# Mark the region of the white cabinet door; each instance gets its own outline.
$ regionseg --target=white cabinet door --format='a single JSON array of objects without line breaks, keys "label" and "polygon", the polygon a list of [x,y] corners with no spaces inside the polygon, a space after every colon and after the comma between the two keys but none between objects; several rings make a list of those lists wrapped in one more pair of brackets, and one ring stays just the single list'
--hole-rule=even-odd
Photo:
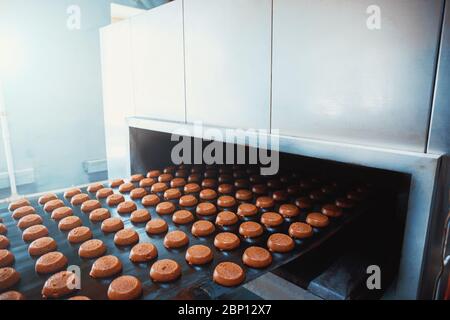
[{"label": "white cabinet door", "polygon": [[183,28],[183,21],[182,0],[178,0],[167,4],[163,5],[131,18],[132,38],[132,51],[133,73],[135,91],[136,115],[157,119],[185,122],[185,102],[184,69]]},{"label": "white cabinet door", "polygon": [[271,39],[271,0],[185,0],[184,6],[186,66],[186,106],[188,122],[201,121],[206,124],[217,126],[243,128],[261,128],[268,129],[270,125]]},{"label": "white cabinet door", "polygon": [[340,0],[321,1],[313,0],[274,0],[273,15],[273,75],[272,128],[281,130],[281,134],[412,151],[423,152],[428,132],[428,123],[433,92],[435,65],[443,5],[442,1],[415,0],[403,1],[379,0],[346,0],[344,6]]},{"label": "white cabinet door", "polygon": [[129,20],[125,20],[105,27],[100,30],[101,43],[101,52],[104,114],[106,146],[109,178],[116,178],[129,176],[130,172],[129,145],[129,130],[125,117],[134,115],[135,111],[134,105],[131,60],[131,30]]}]

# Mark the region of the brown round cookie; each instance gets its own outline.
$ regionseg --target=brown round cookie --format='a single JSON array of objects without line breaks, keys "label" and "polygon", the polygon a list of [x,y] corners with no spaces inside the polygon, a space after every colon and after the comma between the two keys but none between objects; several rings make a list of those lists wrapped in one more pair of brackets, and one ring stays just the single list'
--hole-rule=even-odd
[{"label": "brown round cookie", "polygon": [[265,268],[269,266],[272,262],[272,256],[270,252],[264,248],[255,246],[254,246],[247,248],[244,252],[242,259],[244,264],[250,267],[255,268]]},{"label": "brown round cookie", "polygon": [[240,246],[240,241],[238,235],[237,237],[234,233],[228,232],[224,232],[217,234],[214,240],[214,243],[215,247],[222,251],[227,251],[235,249]]},{"label": "brown round cookie", "polygon": [[109,196],[108,196],[106,200],[107,205],[110,206],[116,206],[125,201],[125,199],[123,195],[119,194],[113,194]]},{"label": "brown round cookie", "polygon": [[163,259],[155,262],[152,266],[150,270],[150,278],[155,282],[169,282],[173,281],[177,279],[181,276],[181,268],[179,264],[175,261],[170,259]]},{"label": "brown round cookie", "polygon": [[217,185],[217,179],[207,178],[203,180],[201,184],[202,187],[205,188],[211,189],[216,187]]},{"label": "brown round cookie", "polygon": [[62,200],[58,199],[53,199],[55,200],[51,200],[45,203],[44,207],[44,211],[45,211],[49,213],[53,211],[58,208],[66,206]]},{"label": "brown round cookie", "polygon": [[172,179],[170,183],[171,188],[180,188],[185,186],[186,184],[186,183],[185,179],[181,177],[177,177],[177,178]]},{"label": "brown round cookie", "polygon": [[142,293],[142,285],[139,279],[133,276],[128,275],[124,275],[117,278],[113,280],[109,286],[107,294],[108,294],[108,299],[113,300],[132,300],[136,299],[140,297]]},{"label": "brown round cookie", "polygon": [[156,183],[155,179],[151,178],[146,178],[142,179],[139,183],[139,187],[144,188],[149,188],[154,184]]},{"label": "brown round cookie", "polygon": [[280,180],[274,179],[270,179],[272,180],[267,181],[267,186],[272,189],[276,190],[281,188],[282,186],[282,184]]},{"label": "brown round cookie", "polygon": [[28,215],[35,214],[36,214],[36,211],[34,207],[30,206],[23,206],[19,208],[18,208],[13,211],[12,217],[15,219],[20,219]]},{"label": "brown round cookie", "polygon": [[60,220],[58,224],[58,228],[62,231],[69,231],[82,225],[82,222],[80,218],[76,216],[69,216]]},{"label": "brown round cookie", "polygon": [[47,193],[49,194],[45,194],[40,197],[39,196],[38,202],[40,205],[44,205],[48,202],[52,200],[55,200],[59,198],[53,193]]},{"label": "brown round cookie", "polygon": [[102,188],[96,192],[96,198],[98,199],[102,199],[106,198],[111,195],[115,193],[114,192],[111,188]]},{"label": "brown round cookie", "polygon": [[238,207],[237,214],[242,217],[248,217],[255,216],[258,212],[258,210],[256,206],[252,204],[248,203],[243,203]]},{"label": "brown round cookie", "polygon": [[280,191],[275,191],[272,195],[273,200],[275,200],[277,202],[283,202],[288,200],[289,196],[289,195],[286,191],[282,190],[278,190]]},{"label": "brown round cookie", "polygon": [[24,230],[22,235],[22,239],[27,242],[30,242],[48,235],[48,228],[43,225],[34,225]]},{"label": "brown round cookie", "polygon": [[54,273],[60,271],[66,267],[68,260],[62,253],[55,251],[44,254],[36,261],[35,270],[37,273],[44,274]]},{"label": "brown round cookie", "polygon": [[62,206],[64,207],[60,207],[52,211],[51,218],[54,220],[58,221],[66,217],[71,216],[73,215],[73,211],[70,207]]},{"label": "brown round cookie", "polygon": [[282,204],[279,208],[279,210],[278,210],[281,215],[286,218],[291,218],[296,216],[300,214],[300,211],[298,207],[292,204]]},{"label": "brown round cookie", "polygon": [[4,235],[6,234],[8,229],[7,228],[3,223],[0,223],[0,235]]},{"label": "brown round cookie", "polygon": [[72,189],[65,191],[63,196],[65,197],[63,198],[70,199],[74,196],[78,194],[80,194],[83,192],[78,188],[72,188]]},{"label": "brown round cookie", "polygon": [[90,184],[87,188],[87,191],[90,193],[95,193],[104,188],[103,184],[99,183],[92,183],[94,184]]},{"label": "brown round cookie", "polygon": [[75,195],[71,199],[71,205],[74,206],[79,206],[86,201],[90,200],[89,196],[87,194],[83,193]]},{"label": "brown round cookie", "polygon": [[101,226],[101,230],[106,233],[113,233],[118,231],[124,228],[124,224],[122,220],[120,218],[116,217],[112,217],[103,221]]},{"label": "brown round cookie", "polygon": [[355,206],[355,202],[353,200],[346,198],[337,198],[335,202],[336,206],[343,209],[350,209],[354,207]]},{"label": "brown round cookie", "polygon": [[166,183],[170,182],[173,178],[173,175],[168,173],[163,173],[165,174],[161,174],[158,178],[158,182],[162,183]]},{"label": "brown round cookie", "polygon": [[20,281],[20,275],[14,268],[8,267],[3,267],[5,268],[0,268],[0,291],[2,291],[8,289],[12,287]]},{"label": "brown round cookie", "polygon": [[208,247],[204,245],[193,245],[187,249],[185,257],[186,261],[191,265],[203,265],[208,263],[212,261],[213,259],[213,254],[212,250]]},{"label": "brown round cookie", "polygon": [[260,208],[265,209],[272,208],[275,204],[275,202],[273,198],[266,196],[261,196],[257,198],[256,202],[256,206]]},{"label": "brown round cookie", "polygon": [[229,287],[236,286],[242,283],[245,279],[245,274],[243,269],[238,265],[234,263],[230,262],[221,262],[215,267],[213,275],[213,281],[223,286]]},{"label": "brown round cookie", "polygon": [[10,241],[9,240],[6,236],[2,235],[0,235],[0,249],[5,249],[10,245]]},{"label": "brown round cookie", "polygon": [[250,190],[244,189],[239,189],[241,190],[237,190],[236,194],[235,192],[235,197],[237,200],[244,201],[249,201],[253,198],[253,194]]},{"label": "brown round cookie", "polygon": [[174,248],[179,248],[184,246],[188,244],[189,243],[189,239],[186,234],[182,231],[180,230],[176,230],[171,232],[170,232],[165,236],[164,241],[164,246],[169,249]]},{"label": "brown round cookie", "polygon": [[311,200],[307,197],[301,197],[296,199],[295,204],[298,208],[303,209],[311,209],[313,206],[313,204]]},{"label": "brown round cookie", "polygon": [[159,176],[160,174],[161,176],[161,171],[159,170],[151,170],[147,173],[147,177],[150,178],[158,178]]},{"label": "brown round cookie", "polygon": [[135,202],[131,201],[126,201],[120,203],[117,208],[117,212],[120,214],[126,214],[131,213],[136,210],[137,210],[137,206]]},{"label": "brown round cookie", "polygon": [[221,211],[217,216],[215,222],[218,226],[228,226],[236,224],[239,221],[238,216],[234,213],[230,211]]},{"label": "brown round cookie", "polygon": [[167,189],[164,193],[164,199],[166,200],[170,200],[179,199],[182,195],[181,191],[179,189],[175,188],[170,188],[172,189]]},{"label": "brown round cookie", "polygon": [[17,291],[8,291],[1,294],[0,295],[0,301],[11,301],[26,300],[26,297],[21,293]]},{"label": "brown round cookie", "polygon": [[127,246],[132,245],[138,242],[139,242],[139,236],[137,232],[133,229],[129,228],[125,228],[125,229],[120,230],[115,234],[114,239],[114,243],[118,246]]},{"label": "brown round cookie", "polygon": [[279,233],[273,233],[269,238],[267,242],[267,246],[268,248],[271,252],[284,253],[291,251],[295,248],[295,244],[291,237],[285,234]]},{"label": "brown round cookie", "polygon": [[164,220],[160,219],[153,219],[155,220],[150,220],[146,225],[146,232],[151,235],[154,235],[163,233],[167,232],[168,228],[168,225]]},{"label": "brown round cookie", "polygon": [[93,239],[83,242],[79,248],[78,253],[81,258],[87,258],[87,259],[100,257],[106,253],[106,247],[103,241],[96,239]]},{"label": "brown round cookie", "polygon": [[261,215],[261,223],[267,227],[268,228],[276,227],[282,224],[284,220],[283,221],[283,217],[279,214],[275,212],[266,212]]},{"label": "brown round cookie", "polygon": [[116,188],[125,183],[123,179],[114,179],[116,180],[112,180],[110,183],[110,187],[112,188]]},{"label": "brown round cookie", "polygon": [[61,271],[51,276],[47,281],[46,281],[42,290],[42,294],[44,298],[59,298],[72,293],[77,290],[77,284],[79,284],[80,280],[76,274],[72,272],[68,271]]},{"label": "brown round cookie", "polygon": [[[233,178],[232,175],[226,174],[221,174],[218,179],[218,181],[221,185],[224,184],[230,184],[230,186],[234,186],[233,185],[229,183],[231,183],[233,182]],[[219,186],[220,188],[220,185]]]},{"label": "brown round cookie", "polygon": [[159,182],[152,185],[151,190],[152,193],[158,193],[166,191],[168,188],[168,187],[165,183]]},{"label": "brown round cookie", "polygon": [[177,224],[186,224],[190,223],[194,221],[194,217],[192,213],[190,211],[186,210],[179,210],[175,212],[172,217],[173,222]]},{"label": "brown round cookie", "polygon": [[246,238],[253,238],[258,237],[262,235],[264,231],[262,226],[258,223],[252,221],[242,222],[239,228],[239,234]]},{"label": "brown round cookie", "polygon": [[139,182],[143,179],[145,178],[143,174],[133,174],[130,178],[130,182],[134,183]]},{"label": "brown round cookie", "polygon": [[294,196],[298,195],[301,191],[301,189],[299,185],[292,185],[287,187],[287,193],[292,196]]},{"label": "brown round cookie", "polygon": [[134,223],[143,223],[148,221],[151,220],[151,216],[148,210],[144,209],[140,209],[132,212],[130,219],[131,222]]},{"label": "brown round cookie", "polygon": [[84,226],[80,226],[73,229],[69,232],[68,237],[69,242],[73,244],[77,243],[81,243],[88,240],[92,238],[92,232],[88,227]]},{"label": "brown round cookie", "polygon": [[113,276],[120,272],[122,269],[122,264],[120,260],[115,256],[111,255],[106,255],[108,256],[103,256],[97,259],[93,264],[89,275],[94,278],[105,278]]},{"label": "brown round cookie", "polygon": [[197,205],[198,203],[198,201],[196,197],[192,195],[185,195],[181,197],[179,201],[179,205],[183,207],[192,207]]},{"label": "brown round cookie", "polygon": [[156,206],[159,202],[160,204],[160,199],[157,195],[153,194],[149,194],[151,195],[145,195],[147,196],[143,197],[141,201],[142,205],[147,207],[150,206]]},{"label": "brown round cookie", "polygon": [[226,195],[219,197],[217,201],[217,205],[221,207],[228,208],[232,207],[236,205],[236,201],[234,197]]},{"label": "brown round cookie", "polygon": [[241,189],[248,188],[249,186],[249,181],[246,179],[236,179],[234,183],[234,187],[237,189]]},{"label": "brown round cookie", "polygon": [[315,212],[307,215],[306,222],[310,225],[317,228],[320,228],[328,226],[329,222],[329,218],[326,216],[320,213]]},{"label": "brown round cookie", "polygon": [[233,185],[224,183],[225,184],[220,184],[218,187],[218,192],[221,194],[229,195],[233,193],[234,187],[233,189]]},{"label": "brown round cookie", "polygon": [[342,216],[343,212],[342,208],[339,207],[333,204],[326,204],[322,206],[322,214],[323,214],[329,217],[338,217]]},{"label": "brown round cookie", "polygon": [[195,183],[197,184],[201,182],[201,175],[197,173],[195,173],[188,176],[188,183]]},{"label": "brown round cookie", "polygon": [[101,208],[101,203],[97,200],[90,200],[83,202],[83,204],[81,206],[81,211],[85,213],[89,213],[96,209]]},{"label": "brown round cookie", "polygon": [[40,256],[47,253],[54,251],[57,249],[57,244],[55,240],[53,238],[49,237],[43,237],[33,241],[30,245],[28,249],[28,253],[32,256]]},{"label": "brown round cookie", "polygon": [[323,194],[321,190],[314,190],[309,194],[309,198],[315,202],[319,202],[323,200],[324,200],[325,195]]},{"label": "brown round cookie", "polygon": [[313,234],[313,230],[312,228],[309,224],[301,222],[295,222],[290,225],[289,230],[289,234],[292,238],[301,239],[308,238],[312,236]]},{"label": "brown round cookie", "polygon": [[132,190],[131,190],[130,194],[130,198],[135,200],[136,199],[141,199],[148,194],[145,188],[136,188]]},{"label": "brown round cookie", "polygon": [[210,179],[218,177],[217,176],[217,171],[213,169],[209,170],[208,170],[204,173],[204,177],[206,178],[210,178]]},{"label": "brown round cookie", "polygon": [[160,202],[156,207],[156,212],[161,215],[165,215],[174,213],[176,209],[176,207],[174,203],[170,202]]},{"label": "brown round cookie", "polygon": [[196,213],[201,216],[208,216],[215,215],[217,212],[217,210],[214,204],[208,202],[204,202],[197,205],[196,209]]},{"label": "brown round cookie", "polygon": [[266,185],[264,184],[257,184],[252,187],[252,192],[257,195],[262,195],[267,194],[268,189]]},{"label": "brown round cookie", "polygon": [[14,262],[15,261],[15,257],[9,250],[5,249],[0,249],[0,268],[7,267],[11,266]]},{"label": "brown round cookie", "polygon": [[201,220],[197,221],[192,225],[191,232],[194,236],[199,237],[203,237],[207,236],[211,234],[215,231],[215,227],[213,223],[209,221],[204,220]]},{"label": "brown round cookie", "polygon": [[108,209],[104,208],[100,208],[93,210],[89,215],[89,219],[93,222],[100,222],[105,220],[111,217],[110,211]]},{"label": "brown round cookie", "polygon": [[201,188],[197,183],[190,183],[184,186],[184,190],[185,194],[188,194],[200,192]]},{"label": "brown round cookie", "polygon": [[122,193],[128,193],[134,189],[135,187],[135,185],[133,183],[129,182],[128,183],[124,183],[119,186],[119,192]]},{"label": "brown round cookie", "polygon": [[92,300],[89,297],[85,296],[75,296],[68,299],[69,300],[82,301],[87,300],[85,301],[90,300]]},{"label": "brown round cookie", "polygon": [[141,243],[137,244],[131,249],[130,253],[129,258],[131,261],[136,263],[147,262],[157,257],[158,253],[157,248],[151,243],[146,242],[148,243]]},{"label": "brown round cookie", "polygon": [[8,205],[8,209],[11,213],[12,212],[21,207],[25,206],[29,206],[31,205],[28,199],[24,198],[13,202]]},{"label": "brown round cookie", "polygon": [[203,189],[200,193],[199,195],[200,199],[205,200],[213,200],[217,198],[217,194],[215,190],[211,189]]}]

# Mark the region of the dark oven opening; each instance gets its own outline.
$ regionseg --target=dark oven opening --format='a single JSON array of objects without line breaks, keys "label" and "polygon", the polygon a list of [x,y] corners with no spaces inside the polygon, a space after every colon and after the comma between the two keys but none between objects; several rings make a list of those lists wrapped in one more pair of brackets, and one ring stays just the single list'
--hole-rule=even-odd
[{"label": "dark oven opening", "polygon": [[[335,188],[338,197],[345,197],[359,189],[368,197],[364,199],[364,210],[337,232],[310,250],[293,259],[288,259],[270,272],[300,287],[319,299],[377,299],[390,292],[395,285],[400,259],[411,179],[408,174],[313,158],[281,152],[279,159],[279,171],[276,175],[266,177],[264,181],[286,179],[283,188],[296,184],[304,183],[304,187],[296,197],[314,197],[314,193],[322,189],[326,195],[326,187]],[[134,128],[130,128],[131,173],[143,173],[155,168],[160,169],[171,165],[171,150],[179,141],[171,141],[171,134]],[[322,204],[319,200],[311,211],[320,211],[321,206],[335,199],[325,197]],[[211,142],[192,138],[192,145],[196,139],[204,147]],[[239,166],[239,168],[259,168],[248,163]],[[269,190],[270,197],[277,190]],[[252,151],[246,147],[247,154]],[[204,162],[199,167],[206,167]],[[293,295],[292,299],[299,298]]]}]

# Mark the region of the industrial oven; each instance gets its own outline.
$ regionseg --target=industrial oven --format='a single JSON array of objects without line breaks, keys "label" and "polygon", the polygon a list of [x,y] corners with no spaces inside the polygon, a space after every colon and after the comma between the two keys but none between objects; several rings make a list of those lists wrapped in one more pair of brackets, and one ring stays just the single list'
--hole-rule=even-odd
[{"label": "industrial oven", "polygon": [[[379,1],[349,0],[344,7],[339,1],[279,0],[175,0],[149,11],[112,24],[100,30],[104,97],[104,115],[109,179],[127,179],[134,175],[171,167],[170,174],[187,170],[189,174],[179,175],[187,180],[191,173],[200,173],[200,179],[216,179],[216,183],[207,187],[220,195],[219,182],[232,185],[231,195],[243,188],[253,192],[247,202],[256,204],[259,198],[254,186],[264,184],[267,188],[258,195],[274,198],[285,194],[284,201],[301,207],[301,214],[292,221],[287,218],[279,232],[288,234],[289,223],[306,220],[309,213],[323,210],[323,206],[343,198],[354,201],[352,208],[345,208],[341,218],[330,218],[331,224],[325,229],[316,228],[312,241],[296,240],[294,250],[284,254],[274,252],[271,267],[253,268],[244,265],[247,279],[236,286],[223,286],[212,280],[216,262],[229,261],[240,264],[243,251],[251,245],[265,246],[273,230],[266,228],[260,240],[241,238],[242,247],[236,252],[215,252],[215,260],[207,267],[194,267],[184,264],[185,249],[164,250],[164,237],[150,237],[164,257],[172,257],[182,265],[182,277],[169,284],[157,284],[149,279],[149,264],[124,263],[123,272],[135,275],[144,282],[144,299],[224,299],[247,298],[282,299],[442,299],[450,295],[449,201],[450,5],[446,0]],[[87,278],[89,294],[94,298],[104,299],[110,281]],[[114,247],[113,236],[104,236],[98,225],[92,224],[94,235],[103,239],[112,253],[126,258],[130,250]],[[189,235],[189,242],[214,246],[211,239],[201,240],[190,235],[191,225],[178,225],[166,217],[170,230],[180,229]],[[23,289],[38,297],[44,280],[30,273]],[[194,152],[179,162],[174,161],[174,151],[184,138]],[[196,147],[201,155],[213,145],[222,151],[214,163],[194,156]],[[270,164],[260,162],[262,154],[277,159],[277,171],[261,174]],[[125,225],[138,230],[141,241],[148,236],[144,225],[133,225],[126,216]],[[304,196],[314,204],[304,209],[295,201]],[[70,259],[77,259],[76,248],[65,245]],[[77,207],[74,212],[91,226],[91,222]],[[82,261],[82,270],[89,270],[93,261]],[[152,217],[159,216],[155,206],[149,206]],[[120,217],[115,208],[101,202],[115,215]],[[244,160],[235,156],[236,149],[244,153]],[[195,206],[187,208],[199,220]],[[271,210],[280,211],[280,203],[275,202]],[[216,197],[210,201],[221,208]]]},{"label": "industrial oven", "polygon": [[[398,223],[396,256],[399,264],[393,267],[390,298],[442,298],[446,285],[443,245],[448,212],[449,90],[449,32],[450,10],[448,1],[348,1],[344,7],[336,1],[239,1],[235,2],[190,0],[171,2],[146,13],[107,27],[101,31],[103,59],[105,112],[109,172],[113,178],[147,170],[160,155],[167,155],[173,143],[170,134],[179,130],[200,139],[215,139],[210,135],[195,129],[198,120],[206,127],[225,133],[228,128],[265,129],[268,137],[278,137],[280,153],[299,157],[298,165],[306,161],[313,172],[326,163],[328,170],[359,170],[397,181],[381,183],[392,187],[395,200],[389,210]],[[348,280],[337,275],[335,284],[331,275],[347,267],[356,268],[357,257],[349,258],[343,253],[332,262],[324,263],[323,275],[305,272],[294,264],[277,271],[276,275],[326,298],[349,298],[351,290],[342,284]],[[370,25],[378,15],[381,25]],[[383,247],[374,234],[371,241]],[[266,284],[270,289],[278,286]]]}]

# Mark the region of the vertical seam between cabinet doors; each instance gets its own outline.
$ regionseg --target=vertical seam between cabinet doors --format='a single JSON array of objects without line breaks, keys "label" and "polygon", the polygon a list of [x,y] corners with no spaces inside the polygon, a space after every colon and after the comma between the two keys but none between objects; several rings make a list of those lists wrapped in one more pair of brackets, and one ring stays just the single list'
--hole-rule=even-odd
[{"label": "vertical seam between cabinet doors", "polygon": [[444,29],[445,18],[445,14],[447,2],[446,0],[443,1],[440,24],[437,42],[437,48],[435,57],[434,62],[434,70],[432,86],[431,90],[430,107],[428,114],[428,118],[426,135],[426,139],[424,149],[424,153],[428,153],[429,146],[430,142],[434,109],[437,91],[437,86],[438,76],[442,46],[442,39],[444,35],[443,29]]},{"label": "vertical seam between cabinet doors", "polygon": [[183,42],[183,63],[184,71],[183,75],[184,79],[184,122],[187,123],[187,91],[186,84],[187,86],[186,75],[186,50],[185,29],[185,13],[184,0],[182,0],[182,22]]},{"label": "vertical seam between cabinet doors", "polygon": [[274,19],[274,0],[270,0],[271,2],[271,21],[270,52],[270,98],[269,105],[270,109],[269,118],[269,132],[272,133],[272,117],[273,97],[273,45],[274,45],[273,41],[274,37],[273,38],[274,31],[274,27],[273,23]]}]

